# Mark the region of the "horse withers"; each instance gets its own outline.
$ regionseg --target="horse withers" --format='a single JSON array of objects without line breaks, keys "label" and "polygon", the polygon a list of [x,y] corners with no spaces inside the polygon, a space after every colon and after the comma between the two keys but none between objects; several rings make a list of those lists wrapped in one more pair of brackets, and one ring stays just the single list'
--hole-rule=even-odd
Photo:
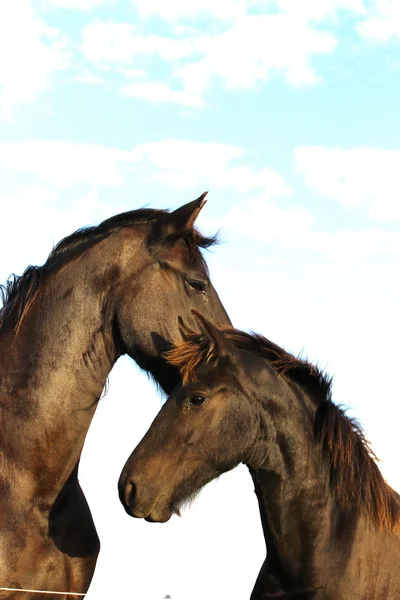
[{"label": "horse withers", "polygon": [[[165,391],[170,392],[180,380],[179,370],[164,361],[162,354],[179,334],[177,316],[182,315],[194,324],[191,309],[196,307],[218,322],[228,324],[229,319],[211,283],[201,249],[211,245],[215,239],[202,236],[193,226],[205,202],[204,195],[172,212],[148,209],[135,210],[114,216],[97,226],[80,230],[58,243],[42,267],[29,267],[21,277],[14,277],[2,288],[3,304],[0,315],[0,587],[86,593],[92,577],[99,549],[99,542],[89,508],[78,482],[78,464],[85,437],[108,375],[118,357],[127,353],[149,372]],[[26,592],[17,596],[22,599],[49,597]],[[0,598],[15,598],[15,593],[1,591]]]},{"label": "horse withers", "polygon": [[168,361],[181,370],[183,385],[176,388],[125,465],[119,481],[120,498],[129,515],[155,522],[165,522],[189,498],[210,481],[242,462],[248,466],[254,482],[268,554],[254,588],[251,599],[288,598],[295,600],[398,600],[400,596],[400,498],[384,481],[360,427],[331,401],[331,381],[312,364],[296,358],[265,338],[228,328],[218,328],[197,313],[199,331],[195,333],[182,325],[183,340],[167,354]]}]

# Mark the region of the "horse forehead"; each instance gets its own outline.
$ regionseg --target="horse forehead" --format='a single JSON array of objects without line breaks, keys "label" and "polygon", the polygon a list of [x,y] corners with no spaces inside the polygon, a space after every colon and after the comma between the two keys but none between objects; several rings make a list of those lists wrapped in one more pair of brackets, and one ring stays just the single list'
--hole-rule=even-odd
[{"label": "horse forehead", "polygon": [[199,250],[195,248],[193,249],[189,249],[185,242],[182,240],[176,243],[171,247],[163,248],[162,251],[163,258],[168,260],[171,263],[175,265],[187,265],[201,269],[202,267],[201,255]]},{"label": "horse forehead", "polygon": [[[133,226],[121,228],[110,238],[114,244],[119,256],[122,260],[131,258],[133,250],[137,259],[137,251],[145,250],[144,255],[155,261],[162,259],[167,259],[171,262],[181,263],[198,262],[201,264],[201,252],[195,247],[192,249],[188,247],[184,240],[177,240],[173,245],[163,244],[153,248],[147,245],[147,239],[152,225],[148,223],[144,223]],[[104,248],[107,253],[107,246],[108,240],[106,240]]]}]

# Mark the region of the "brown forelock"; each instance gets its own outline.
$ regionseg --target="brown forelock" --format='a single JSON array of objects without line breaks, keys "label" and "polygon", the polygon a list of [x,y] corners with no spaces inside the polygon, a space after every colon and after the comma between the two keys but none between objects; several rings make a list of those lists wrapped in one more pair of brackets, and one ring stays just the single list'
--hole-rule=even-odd
[{"label": "brown forelock", "polygon": [[187,384],[196,380],[196,374],[198,367],[202,364],[213,362],[217,366],[218,358],[213,346],[205,335],[201,333],[194,333],[189,335],[185,335],[185,340],[177,343],[168,351],[163,355],[168,363],[178,368],[180,372],[183,384]]},{"label": "brown forelock", "polygon": [[[305,360],[296,357],[262,336],[243,332],[229,327],[220,328],[237,347],[257,354],[265,358],[277,372],[302,387],[317,405],[315,424],[315,441],[328,470],[331,490],[339,504],[345,507],[361,508],[378,528],[385,529],[400,533],[400,497],[385,481],[376,463],[376,458],[358,422],[346,415],[344,410],[331,401],[331,380],[314,365]],[[205,334],[197,332],[185,333],[184,341],[177,343],[165,356],[167,361],[179,369],[184,384],[196,380],[196,371],[201,364],[213,362],[217,366],[218,356],[212,343]]]},{"label": "brown forelock", "polygon": [[[88,227],[79,229],[59,242],[50,253],[46,262],[43,266],[29,266],[21,276],[12,275],[4,285],[0,285],[0,299],[2,303],[0,310],[0,331],[3,324],[6,320],[11,319],[13,326],[18,327],[34,301],[39,290],[40,283],[46,274],[56,265],[61,266],[109,235],[115,230],[144,223],[152,223],[169,211],[154,209],[143,208],[136,210],[130,211],[116,215],[104,221],[97,226]],[[208,248],[217,242],[219,234],[209,237],[202,236],[197,229],[193,228],[193,230],[184,232],[182,236],[176,236],[182,238],[189,252],[189,257],[193,260],[200,257],[204,267],[206,268],[206,264],[198,249]]]}]

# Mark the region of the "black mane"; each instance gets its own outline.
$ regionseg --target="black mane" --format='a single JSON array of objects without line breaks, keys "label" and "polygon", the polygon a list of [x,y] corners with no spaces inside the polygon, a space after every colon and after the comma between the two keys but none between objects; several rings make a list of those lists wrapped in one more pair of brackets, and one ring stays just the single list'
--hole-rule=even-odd
[{"label": "black mane", "polygon": [[268,360],[276,371],[283,375],[309,393],[311,397],[318,405],[325,401],[331,401],[332,379],[315,365],[304,359],[293,355],[268,339],[261,335],[253,333],[248,333],[237,330],[227,330],[228,337],[240,348],[247,350],[260,356]]}]

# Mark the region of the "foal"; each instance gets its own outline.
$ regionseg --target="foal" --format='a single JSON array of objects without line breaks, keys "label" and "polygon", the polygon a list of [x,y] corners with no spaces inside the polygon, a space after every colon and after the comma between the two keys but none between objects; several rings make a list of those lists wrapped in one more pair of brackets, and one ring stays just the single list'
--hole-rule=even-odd
[{"label": "foal", "polygon": [[210,481],[242,462],[247,465],[254,482],[267,549],[267,556],[254,587],[251,600],[274,598],[333,600],[398,600],[400,596],[400,498],[385,482],[359,426],[331,401],[331,381],[314,366],[293,356],[263,337],[231,329],[218,329],[196,312],[201,332],[194,333],[181,324],[184,340],[166,355],[170,363],[180,368],[184,384],[176,388],[125,465],[120,480],[120,496],[127,512],[133,516],[159,522],[167,521],[183,502]]}]

